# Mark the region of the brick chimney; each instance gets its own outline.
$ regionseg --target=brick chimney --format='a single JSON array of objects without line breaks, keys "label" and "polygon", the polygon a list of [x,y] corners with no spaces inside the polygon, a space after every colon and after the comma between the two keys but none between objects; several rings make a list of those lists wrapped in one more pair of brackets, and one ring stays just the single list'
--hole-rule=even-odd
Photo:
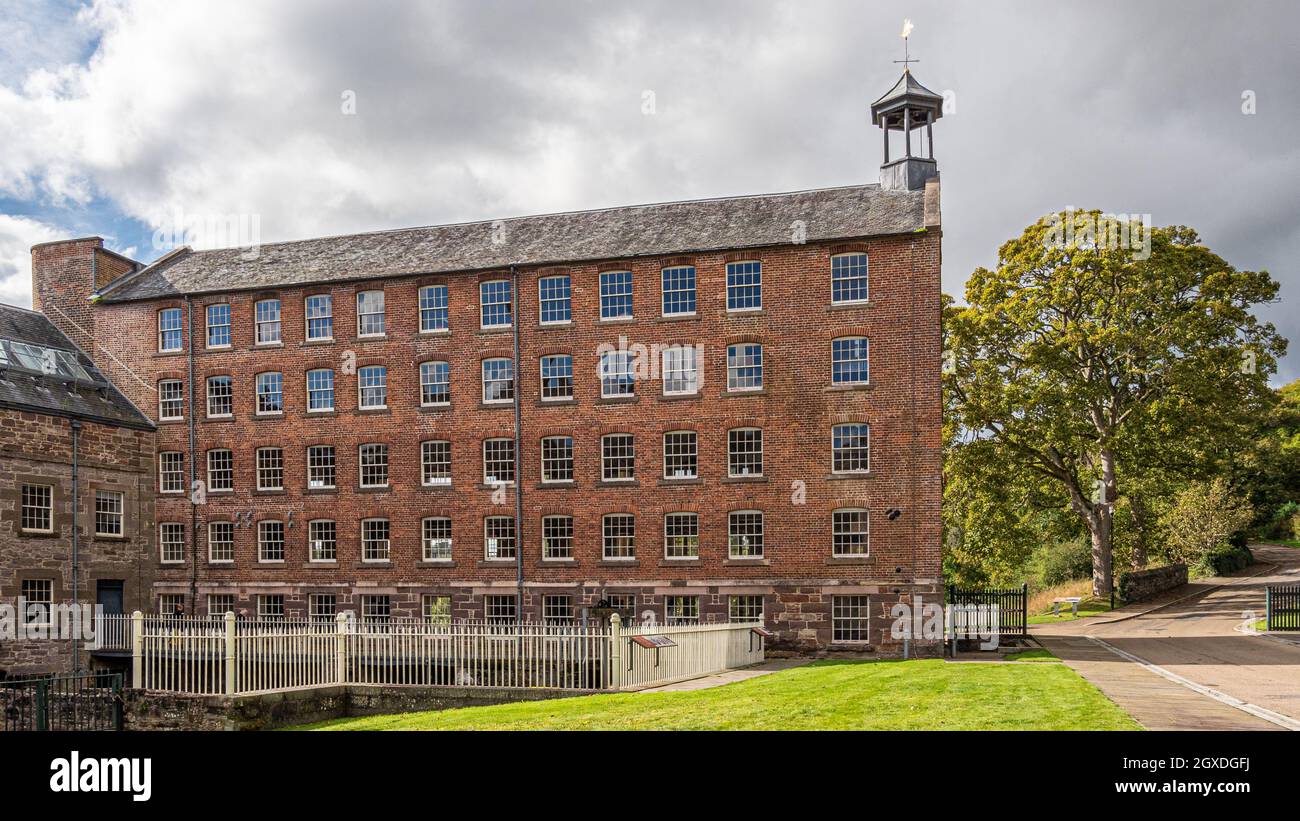
[{"label": "brick chimney", "polygon": [[32,247],[32,308],[42,313],[98,363],[95,347],[95,317],[89,298],[94,292],[116,279],[139,269],[140,263],[104,248],[101,237],[88,237],[40,244]]}]

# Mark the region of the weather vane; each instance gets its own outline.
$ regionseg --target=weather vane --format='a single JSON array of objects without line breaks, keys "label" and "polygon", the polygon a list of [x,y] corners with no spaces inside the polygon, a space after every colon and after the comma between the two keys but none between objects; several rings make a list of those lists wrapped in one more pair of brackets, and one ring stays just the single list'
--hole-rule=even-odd
[{"label": "weather vane", "polygon": [[908,39],[913,29],[913,25],[910,19],[903,20],[903,28],[900,36],[904,39],[905,55],[904,60],[900,61],[894,61],[892,62],[905,64],[905,72],[909,72],[911,67],[907,64],[914,62],[919,62],[919,59],[911,59],[908,52]]}]

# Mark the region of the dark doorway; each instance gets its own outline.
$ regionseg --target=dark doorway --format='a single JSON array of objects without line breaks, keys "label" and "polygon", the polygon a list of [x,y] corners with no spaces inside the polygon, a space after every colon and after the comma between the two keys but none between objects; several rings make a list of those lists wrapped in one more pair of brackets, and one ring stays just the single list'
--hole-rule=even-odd
[{"label": "dark doorway", "polygon": [[124,598],[124,582],[120,580],[98,580],[96,584],[96,602],[101,607],[104,614],[123,614]]}]

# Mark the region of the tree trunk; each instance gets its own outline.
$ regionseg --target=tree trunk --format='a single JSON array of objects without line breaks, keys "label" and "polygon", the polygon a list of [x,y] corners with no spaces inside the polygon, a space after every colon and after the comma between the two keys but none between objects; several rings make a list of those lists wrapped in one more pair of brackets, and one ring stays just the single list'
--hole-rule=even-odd
[{"label": "tree trunk", "polygon": [[1115,459],[1112,451],[1104,448],[1099,455],[1102,472],[1099,497],[1093,500],[1091,515],[1086,518],[1091,537],[1093,565],[1093,595],[1097,597],[1108,597],[1113,589],[1113,503],[1116,497]]}]

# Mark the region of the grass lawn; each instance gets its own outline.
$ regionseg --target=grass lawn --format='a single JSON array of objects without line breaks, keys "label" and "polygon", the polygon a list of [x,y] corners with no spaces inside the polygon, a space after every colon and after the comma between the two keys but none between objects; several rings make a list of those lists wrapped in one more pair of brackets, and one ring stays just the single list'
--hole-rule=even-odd
[{"label": "grass lawn", "polygon": [[1109,599],[1086,599],[1078,603],[1078,616],[1073,615],[1070,604],[1061,604],[1060,616],[1053,616],[1050,611],[1045,613],[1028,616],[1027,620],[1029,625],[1047,624],[1070,621],[1080,618],[1085,618],[1107,612],[1111,610]]},{"label": "grass lawn", "polygon": [[1057,657],[1044,648],[1034,648],[1005,656],[1004,660],[1009,661],[1038,662],[1046,661],[1051,662],[1058,661]]},{"label": "grass lawn", "polygon": [[1137,724],[1096,689],[1064,665],[949,663],[939,660],[859,662],[825,661],[706,690],[651,694],[612,694],[431,712],[346,719],[305,726],[299,729],[364,730],[891,730],[918,729],[993,730],[1139,729]]},{"label": "grass lawn", "polygon": [[1295,548],[1300,548],[1300,540],[1272,540],[1264,542],[1264,544],[1285,546]]}]

